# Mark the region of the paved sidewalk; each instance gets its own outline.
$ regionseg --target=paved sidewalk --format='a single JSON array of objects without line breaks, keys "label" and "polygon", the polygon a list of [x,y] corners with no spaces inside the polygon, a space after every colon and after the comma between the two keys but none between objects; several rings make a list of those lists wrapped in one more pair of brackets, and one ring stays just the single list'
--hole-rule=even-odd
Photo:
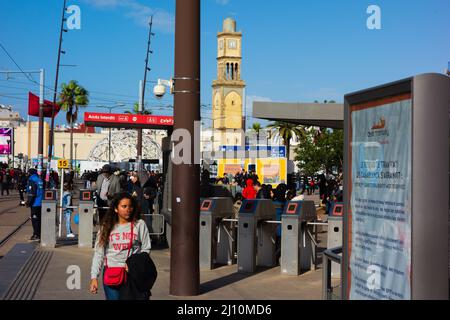
[{"label": "paved sidewalk", "polygon": [[[281,276],[279,267],[260,269],[254,274],[243,274],[237,273],[237,265],[220,267],[214,270],[201,272],[201,294],[197,297],[174,297],[169,294],[170,280],[170,249],[153,249],[151,254],[158,270],[158,278],[152,291],[152,300],[293,300],[320,300],[322,296],[322,270],[311,271],[298,276]],[[90,272],[93,250],[79,248],[73,241],[72,245],[58,246],[51,250],[38,248],[37,257],[47,257],[48,264],[42,265],[38,263],[30,267],[31,278],[36,277],[33,281],[36,285],[36,290],[32,295],[32,299],[37,300],[105,300],[102,284],[97,295],[90,294],[88,290],[90,278]],[[0,235],[3,237],[29,216],[29,209],[19,206],[16,197],[0,199]],[[32,231],[31,223],[29,222],[0,249],[0,257],[6,255],[16,244],[27,243]],[[80,272],[80,289],[73,288],[74,270]],[[326,245],[326,233],[319,234],[320,246],[319,252],[323,250]],[[23,266],[19,266],[17,272],[19,274]],[[74,224],[74,233],[78,227]],[[0,259],[0,268],[2,268],[2,259]],[[41,255],[40,251],[46,253]]]},{"label": "paved sidewalk", "polygon": [[[197,297],[174,297],[169,294],[170,264],[170,250],[152,250],[152,257],[158,269],[158,278],[152,291],[152,300],[195,300],[199,299],[206,300],[279,300],[320,300],[322,295],[322,270],[312,271],[297,277],[280,275],[280,267],[259,270],[257,274],[238,274],[236,265],[223,267],[210,271],[201,271],[201,294]],[[103,290],[100,285],[99,295],[93,295],[88,292],[92,254],[92,250],[80,249],[74,246],[54,248],[52,258],[43,276],[34,298],[36,300],[104,300]],[[67,281],[71,275],[66,273],[70,266],[79,266],[81,273],[81,290],[68,290]]]}]

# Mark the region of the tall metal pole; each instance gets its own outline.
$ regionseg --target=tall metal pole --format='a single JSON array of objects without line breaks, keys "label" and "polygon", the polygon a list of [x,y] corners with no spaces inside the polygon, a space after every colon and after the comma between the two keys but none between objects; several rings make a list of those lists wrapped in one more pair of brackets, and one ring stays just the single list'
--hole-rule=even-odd
[{"label": "tall metal pole", "polygon": [[108,159],[108,163],[111,164],[111,144],[112,132],[111,130],[113,129],[109,128],[109,149],[108,147],[109,152]]},{"label": "tall metal pole", "polygon": [[[109,138],[108,155],[108,163],[111,164],[111,147],[112,133],[112,129],[110,126],[109,131]],[[110,107],[109,109],[109,113],[111,114],[114,107]]]},{"label": "tall metal pole", "polygon": [[193,140],[197,138],[195,134],[195,122],[200,120],[200,0],[176,0],[175,58],[175,78],[176,84],[174,92],[174,130],[185,129],[191,134],[191,164],[173,165],[172,198],[172,226],[170,284],[170,294],[176,296],[195,296],[199,294],[200,284],[199,257],[199,218],[200,196],[200,165],[194,162],[199,153],[199,144]]},{"label": "tall metal pole", "polygon": [[74,160],[75,167],[74,174],[75,172],[74,177],[77,178],[78,178],[78,172],[77,168],[78,170],[77,159],[77,149],[78,143],[74,143],[75,151],[75,162]]},{"label": "tall metal pole", "polygon": [[[136,166],[135,170],[138,172],[142,172],[142,140],[143,130],[141,129],[137,129],[137,151]],[[140,114],[143,112],[144,98],[145,92],[144,94],[145,89],[145,85],[143,81],[141,79],[139,82],[139,103],[138,114]]]},{"label": "tall metal pole", "polygon": [[15,167],[15,158],[14,160],[15,156],[15,129],[13,125],[12,127],[12,133],[11,137],[12,141],[12,169],[16,168]]},{"label": "tall metal pole", "polygon": [[43,147],[44,131],[43,133],[44,119],[43,109],[44,103],[44,84],[45,74],[43,69],[40,69],[40,87],[39,110],[39,118],[38,141],[38,169],[37,167],[38,175],[41,177],[43,169],[43,156],[44,152]]},{"label": "tall metal pole", "polygon": [[62,40],[62,36],[64,29],[65,16],[66,4],[66,0],[64,0],[61,23],[58,53],[55,82],[54,89],[54,93],[52,111],[51,124],[49,136],[48,160],[47,176],[46,179],[50,178],[49,177],[49,173],[50,169],[53,150],[54,138],[54,126],[55,108],[57,96],[60,61],[61,51]]},{"label": "tall metal pole", "polygon": [[[140,115],[143,112],[145,103],[145,89],[147,78],[147,72],[149,69],[148,65],[149,61],[149,54],[153,52],[150,50],[151,42],[151,36],[154,35],[152,32],[153,16],[151,16],[149,27],[148,43],[146,55],[144,77],[143,84],[141,87],[141,97],[139,107],[139,111]],[[143,170],[142,163],[142,141],[143,129],[138,129],[137,153],[137,171],[140,172]]]}]

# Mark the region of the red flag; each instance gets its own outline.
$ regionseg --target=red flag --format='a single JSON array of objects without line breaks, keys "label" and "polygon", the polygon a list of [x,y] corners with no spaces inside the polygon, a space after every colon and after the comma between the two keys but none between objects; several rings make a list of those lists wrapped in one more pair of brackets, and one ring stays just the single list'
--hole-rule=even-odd
[{"label": "red flag", "polygon": [[[29,92],[29,100],[28,111],[28,115],[38,117],[39,115],[39,97]],[[55,107],[55,111],[54,115],[56,118],[56,116],[60,110],[60,106],[57,104],[53,104],[53,102],[46,100],[44,100],[43,113],[45,118],[51,118],[52,116],[52,108]]]}]

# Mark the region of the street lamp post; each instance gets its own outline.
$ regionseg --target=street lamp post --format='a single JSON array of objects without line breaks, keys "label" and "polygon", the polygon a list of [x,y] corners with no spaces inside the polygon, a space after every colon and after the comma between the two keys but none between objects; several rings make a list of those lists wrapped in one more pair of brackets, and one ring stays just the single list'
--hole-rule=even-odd
[{"label": "street lamp post", "polygon": [[10,160],[11,146],[11,142],[8,138],[7,142],[8,146],[7,161],[9,167]]},{"label": "street lamp post", "polygon": [[75,175],[77,178],[77,167],[78,169],[77,164],[77,149],[78,143],[74,143],[75,151],[75,160],[74,158],[75,166]]},{"label": "street lamp post", "polygon": [[[149,61],[149,54],[154,52],[150,50],[151,42],[151,37],[155,35],[152,31],[153,19],[152,15],[149,24],[149,31],[147,48],[145,64],[144,79],[140,84],[140,100],[138,113],[140,114],[144,111],[145,97],[145,87],[147,80],[147,71],[151,71],[148,65]],[[142,143],[143,129],[137,129],[138,136],[137,143],[137,171],[141,173],[143,169],[142,166]]]},{"label": "street lamp post", "polygon": [[62,146],[63,152],[63,159],[65,159],[65,145],[63,142]]},{"label": "street lamp post", "polygon": [[[40,85],[39,108],[39,118],[38,139],[38,165],[37,167],[38,175],[41,176],[43,169],[43,153],[44,155],[43,146],[43,137],[44,115],[43,111],[44,101],[44,88],[45,72],[43,68],[39,70],[13,71],[0,71],[0,73],[12,74],[19,73],[24,73],[28,74],[35,73],[40,73],[40,80],[39,87]],[[14,164],[14,151],[13,153],[13,166]],[[28,143],[30,144],[30,140]],[[14,127],[13,130],[14,132]],[[14,136],[13,139],[14,141]],[[13,147],[14,149],[14,144]]]},{"label": "street lamp post", "polygon": [[[112,130],[110,126],[109,130],[108,149],[108,163],[111,164],[111,148],[112,134]],[[120,107],[124,107],[126,105],[124,104],[116,104],[117,105],[111,106],[98,105],[95,107],[100,108],[108,109],[110,114],[112,113],[112,110]]]},{"label": "street lamp post", "polygon": [[109,140],[108,153],[108,163],[111,164],[111,144],[112,134],[112,130],[113,129],[109,128],[109,138],[108,142]]}]

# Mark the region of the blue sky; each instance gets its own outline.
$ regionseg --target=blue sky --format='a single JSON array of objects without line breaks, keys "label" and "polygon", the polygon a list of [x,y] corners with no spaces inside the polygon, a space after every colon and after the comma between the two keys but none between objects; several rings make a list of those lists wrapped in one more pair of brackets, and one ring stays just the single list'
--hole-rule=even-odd
[{"label": "blue sky", "polygon": [[[247,108],[250,115],[252,100],[268,100],[282,102],[312,102],[316,100],[335,100],[342,103],[344,94],[426,72],[443,72],[450,58],[450,0],[370,0],[321,0],[313,1],[291,0],[202,0],[202,82],[201,101],[208,106],[201,110],[207,124],[211,113],[211,85],[216,76],[216,33],[222,29],[222,21],[228,17],[236,18],[238,30],[243,32],[243,54],[242,77],[246,81]],[[61,67],[60,83],[74,79],[90,91],[91,105],[87,110],[100,111],[95,105],[113,105],[116,101],[130,106],[138,100],[138,81],[143,78],[148,29],[147,20],[152,13],[155,18],[154,31],[156,35],[152,40],[151,71],[148,75],[149,81],[172,76],[174,68],[174,26],[175,0],[68,0],[68,5],[77,4],[81,10],[81,30],[71,30],[64,34],[62,64],[75,64],[77,67]],[[0,0],[0,42],[24,70],[45,68],[46,73],[46,86],[53,89],[54,83],[62,0]],[[8,79],[0,73],[0,103],[12,105],[26,118],[28,89],[38,93],[38,87],[21,74]],[[146,102],[155,114],[171,114],[172,97],[167,96],[161,102],[152,97],[152,83],[147,86]],[[378,5],[381,10],[382,30],[370,30],[365,26],[369,15],[366,11],[369,5]],[[0,70],[16,70],[14,63],[0,49]],[[56,120],[58,124],[64,123],[65,117],[61,113]],[[52,100],[52,90],[46,90],[46,99]],[[39,81],[39,75],[33,74],[34,80]]]}]

